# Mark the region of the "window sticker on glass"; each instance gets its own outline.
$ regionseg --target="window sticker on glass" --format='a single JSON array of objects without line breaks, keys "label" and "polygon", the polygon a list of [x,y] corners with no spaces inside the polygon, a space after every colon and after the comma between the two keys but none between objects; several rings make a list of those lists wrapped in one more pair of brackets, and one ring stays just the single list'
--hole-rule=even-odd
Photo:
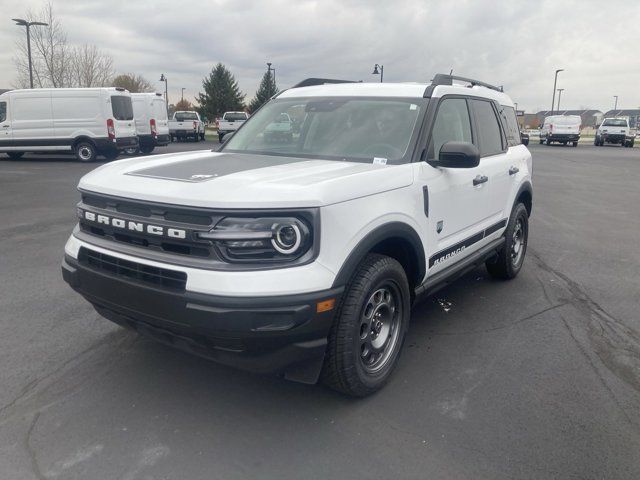
[{"label": "window sticker on glass", "polygon": [[387,163],[387,158],[374,157],[373,160],[373,164],[386,165]]},{"label": "window sticker on glass", "polygon": [[415,104],[411,104],[409,108],[411,110],[415,110],[417,109],[417,105]]}]

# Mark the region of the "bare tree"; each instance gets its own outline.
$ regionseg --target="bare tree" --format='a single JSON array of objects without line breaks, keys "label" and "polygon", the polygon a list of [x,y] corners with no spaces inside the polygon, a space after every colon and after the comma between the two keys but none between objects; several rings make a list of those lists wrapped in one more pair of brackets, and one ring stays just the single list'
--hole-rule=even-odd
[{"label": "bare tree", "polygon": [[155,90],[152,84],[147,79],[142,76],[131,73],[124,73],[117,76],[112,80],[111,85],[117,87],[121,87],[126,89],[132,93],[154,92]]},{"label": "bare tree", "polygon": [[[74,47],[68,44],[66,33],[61,23],[55,16],[52,2],[48,2],[39,12],[30,11],[26,16],[29,21],[37,20],[45,22],[49,26],[39,26],[31,29],[31,38],[34,84],[39,87],[88,87],[108,85],[113,74],[113,59],[93,45],[85,45]],[[13,59],[17,70],[17,86],[24,87],[28,86],[28,59],[26,37],[17,42],[18,55]]]}]

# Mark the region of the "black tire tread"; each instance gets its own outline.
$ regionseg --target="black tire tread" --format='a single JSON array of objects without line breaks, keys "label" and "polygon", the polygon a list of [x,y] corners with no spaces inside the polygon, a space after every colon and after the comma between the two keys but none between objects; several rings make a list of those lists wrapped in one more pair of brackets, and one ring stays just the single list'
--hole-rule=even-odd
[{"label": "black tire tread", "polygon": [[[505,232],[505,236],[507,240],[499,252],[497,259],[488,260],[485,264],[488,272],[492,277],[503,280],[513,279],[518,274],[521,267],[516,271],[514,271],[510,257],[510,249],[508,243],[514,227],[516,219],[520,214],[524,214],[528,219],[528,214],[525,205],[522,203],[516,203],[513,208]],[[528,226],[527,228],[527,237],[528,235]],[[525,242],[528,243],[528,237]]]}]

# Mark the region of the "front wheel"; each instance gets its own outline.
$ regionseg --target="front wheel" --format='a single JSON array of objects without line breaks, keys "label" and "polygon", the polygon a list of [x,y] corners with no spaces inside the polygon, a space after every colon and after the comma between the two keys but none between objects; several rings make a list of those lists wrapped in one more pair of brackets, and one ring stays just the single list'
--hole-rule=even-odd
[{"label": "front wheel", "polygon": [[361,263],[347,286],[328,338],[328,342],[322,374],[323,383],[329,387],[347,395],[361,397],[371,394],[383,387],[390,377],[397,363],[409,323],[410,315],[410,299],[409,286],[404,269],[396,259],[377,254],[368,254]]},{"label": "front wheel", "polygon": [[518,203],[513,207],[510,218],[505,231],[505,242],[495,258],[486,261],[486,268],[492,277],[505,280],[515,278],[519,272],[523,264],[527,246],[529,226],[528,221],[529,218],[527,209],[523,203]]}]

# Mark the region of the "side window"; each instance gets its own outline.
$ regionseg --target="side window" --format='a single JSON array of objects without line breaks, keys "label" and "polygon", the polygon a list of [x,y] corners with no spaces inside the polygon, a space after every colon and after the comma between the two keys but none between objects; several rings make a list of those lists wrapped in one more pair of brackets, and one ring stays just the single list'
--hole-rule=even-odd
[{"label": "side window", "polygon": [[500,114],[503,120],[503,125],[505,125],[506,129],[507,142],[509,146],[513,146],[521,144],[521,141],[519,129],[514,108],[507,106],[500,106]]},{"label": "side window", "polygon": [[473,104],[478,132],[478,137],[481,157],[493,155],[503,152],[502,135],[498,121],[493,107],[490,101],[476,100],[472,100]]},{"label": "side window", "polygon": [[436,159],[443,144],[450,141],[472,142],[471,125],[467,101],[461,98],[444,99],[439,105],[432,131],[428,157],[431,159]]},{"label": "side window", "polygon": [[4,122],[6,120],[7,116],[7,103],[5,102],[0,102],[0,123]]}]

